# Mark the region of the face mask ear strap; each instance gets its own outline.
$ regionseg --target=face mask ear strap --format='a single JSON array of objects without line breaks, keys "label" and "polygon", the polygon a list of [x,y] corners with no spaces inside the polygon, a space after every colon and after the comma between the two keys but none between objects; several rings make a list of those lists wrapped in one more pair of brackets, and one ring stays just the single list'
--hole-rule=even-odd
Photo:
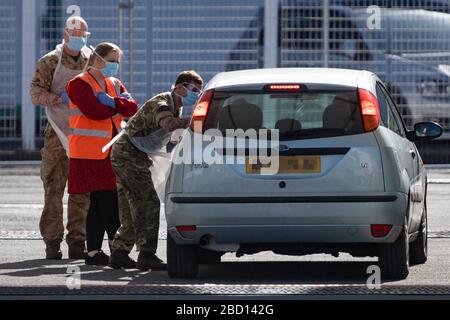
[{"label": "face mask ear strap", "polygon": [[103,58],[96,52],[94,47],[91,45],[89,47],[93,54],[94,54],[99,58],[106,64],[107,64],[107,61]]},{"label": "face mask ear strap", "polygon": [[95,48],[91,45],[88,47],[91,49],[92,53],[96,55],[97,57],[101,59],[105,62],[106,62],[95,50]]},{"label": "face mask ear strap", "polygon": [[[199,91],[197,92],[192,91],[193,92],[199,95],[201,95],[203,92],[203,90],[199,88],[195,85],[192,83],[187,83],[190,84]],[[183,86],[187,91],[191,91],[191,90],[188,89],[186,85],[183,84]]]}]

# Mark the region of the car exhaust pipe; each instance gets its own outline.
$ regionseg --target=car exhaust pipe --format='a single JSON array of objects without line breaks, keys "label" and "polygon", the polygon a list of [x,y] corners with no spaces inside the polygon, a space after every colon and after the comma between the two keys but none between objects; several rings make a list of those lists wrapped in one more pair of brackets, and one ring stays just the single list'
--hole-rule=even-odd
[{"label": "car exhaust pipe", "polygon": [[235,252],[239,250],[240,246],[239,244],[228,243],[226,244],[217,244],[215,239],[213,235],[209,234],[206,234],[201,237],[200,238],[199,242],[201,248],[214,251],[223,252]]},{"label": "car exhaust pipe", "polygon": [[210,236],[208,235],[203,235],[200,239],[200,245],[202,246],[206,246],[210,244]]}]

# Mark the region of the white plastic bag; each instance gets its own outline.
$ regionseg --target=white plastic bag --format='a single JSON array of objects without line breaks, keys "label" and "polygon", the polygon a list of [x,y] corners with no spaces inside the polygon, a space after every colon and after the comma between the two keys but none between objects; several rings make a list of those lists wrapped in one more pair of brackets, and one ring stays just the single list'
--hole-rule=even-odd
[{"label": "white plastic bag", "polygon": [[180,107],[180,115],[179,117],[183,119],[190,119],[192,116],[193,112],[195,108],[195,106],[184,106]]},{"label": "white plastic bag", "polygon": [[129,137],[129,138],[133,145],[141,151],[149,155],[154,154],[161,155],[165,153],[165,148],[171,139],[172,133],[164,129],[161,128],[154,131],[148,135],[144,137]]},{"label": "white plastic bag", "polygon": [[150,169],[152,176],[152,180],[156,191],[163,207],[165,199],[165,192],[166,184],[170,171],[172,163],[172,159],[174,152],[175,147],[179,140],[180,135],[179,132],[171,132],[163,134],[160,132],[164,145],[161,149],[157,150],[152,150],[147,153],[153,164]]},{"label": "white plastic bag", "polygon": [[169,175],[172,162],[170,158],[170,153],[168,157],[158,155],[154,155],[150,156],[151,160],[152,160],[153,164],[150,168],[152,179],[154,186],[156,192],[160,200],[161,204],[163,204],[165,200],[165,189],[167,180]]},{"label": "white plastic bag", "polygon": [[167,138],[173,146],[169,152],[167,146],[161,149],[152,151],[148,153],[149,158],[151,159],[153,163],[150,169],[152,176],[152,180],[156,191],[160,200],[162,209],[164,207],[165,195],[166,183],[168,179],[170,172],[173,157],[176,151],[175,147],[180,139],[182,135],[179,131],[175,131]]},{"label": "white plastic bag", "polygon": [[174,147],[180,139],[180,131],[170,132],[161,128],[154,131],[150,134],[144,137],[130,137],[131,142],[140,150],[146,153],[153,163],[150,169],[155,190],[161,203],[161,207],[163,207],[165,199],[165,189],[167,180],[171,169],[173,152],[175,148],[171,147],[169,151],[167,147],[170,142]]}]

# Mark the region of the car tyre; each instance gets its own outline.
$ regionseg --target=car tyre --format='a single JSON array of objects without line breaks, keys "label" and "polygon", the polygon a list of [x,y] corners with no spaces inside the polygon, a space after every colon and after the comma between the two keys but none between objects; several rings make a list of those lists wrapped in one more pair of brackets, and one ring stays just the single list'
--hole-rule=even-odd
[{"label": "car tyre", "polygon": [[424,211],[421,224],[419,230],[418,236],[416,240],[410,244],[410,261],[412,265],[424,264],[427,260],[428,246],[428,239],[427,220],[427,216],[426,201],[424,207]]},{"label": "car tyre", "polygon": [[379,260],[381,271],[382,278],[399,280],[402,279],[406,279],[409,273],[409,250],[408,229],[406,223],[400,234],[395,242],[391,244],[385,244],[381,245],[379,255]]},{"label": "car tyre", "polygon": [[198,273],[199,266],[198,245],[179,245],[175,243],[171,236],[169,232],[167,234],[167,265],[168,273],[171,278],[195,278]]}]

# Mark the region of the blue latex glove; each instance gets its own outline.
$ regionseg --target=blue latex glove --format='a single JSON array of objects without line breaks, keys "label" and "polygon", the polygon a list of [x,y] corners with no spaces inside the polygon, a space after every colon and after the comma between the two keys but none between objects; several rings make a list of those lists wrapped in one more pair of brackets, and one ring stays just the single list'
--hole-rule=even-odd
[{"label": "blue latex glove", "polygon": [[127,92],[123,92],[125,93],[120,94],[120,98],[121,97],[128,99],[133,99],[133,97]]},{"label": "blue latex glove", "polygon": [[98,92],[97,98],[98,102],[99,102],[104,105],[108,106],[112,108],[115,108],[116,106],[114,98],[106,93],[102,92],[100,92],[99,94]]},{"label": "blue latex glove", "polygon": [[69,101],[69,98],[67,93],[65,92],[63,92],[60,97],[62,99],[63,103],[63,104],[68,105]]}]

